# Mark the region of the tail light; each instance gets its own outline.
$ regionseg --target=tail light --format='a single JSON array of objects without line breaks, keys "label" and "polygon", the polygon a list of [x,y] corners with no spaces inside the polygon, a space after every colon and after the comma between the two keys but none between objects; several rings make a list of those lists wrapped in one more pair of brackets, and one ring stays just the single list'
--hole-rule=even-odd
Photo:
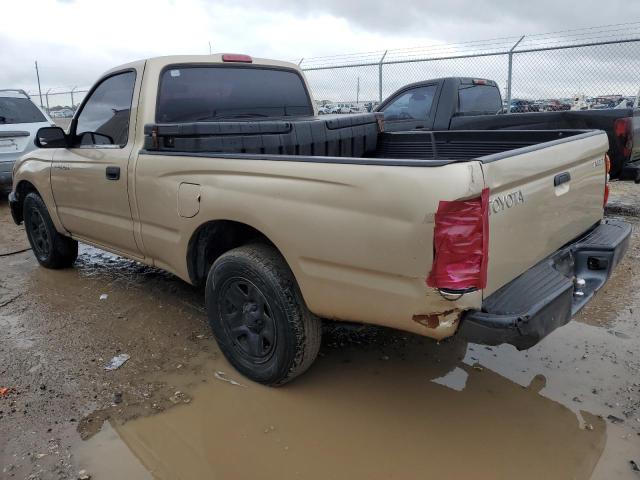
[{"label": "tail light", "polygon": [[489,226],[488,217],[489,189],[485,188],[480,196],[472,199],[457,201],[440,201],[435,217],[434,234],[434,256],[432,269],[426,281],[428,286],[448,291],[462,292],[485,288],[487,279]]},{"label": "tail light", "polygon": [[620,118],[614,121],[614,135],[621,150],[624,157],[626,158],[630,156],[633,144],[632,127],[632,119],[628,117],[626,118]]},{"label": "tail light", "polygon": [[603,206],[606,206],[609,198],[610,191],[609,182],[611,167],[611,161],[609,155],[605,153],[605,182],[603,202]]}]

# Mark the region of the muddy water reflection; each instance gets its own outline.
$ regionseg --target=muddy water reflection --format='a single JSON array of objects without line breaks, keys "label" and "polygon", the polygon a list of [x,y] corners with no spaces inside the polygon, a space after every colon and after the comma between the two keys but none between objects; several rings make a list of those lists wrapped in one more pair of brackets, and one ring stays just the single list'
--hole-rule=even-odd
[{"label": "muddy water reflection", "polygon": [[[527,389],[487,369],[477,369],[455,361],[459,348],[454,345],[426,345],[416,342],[403,347],[404,357],[392,356],[387,360],[381,359],[379,352],[358,350],[357,356],[349,357],[349,350],[331,351],[307,374],[291,385],[280,389],[266,388],[253,384],[240,388],[213,379],[213,372],[220,368],[237,376],[222,360],[207,366],[207,381],[190,391],[194,401],[189,405],[174,408],[162,414],[133,421],[116,428],[122,439],[156,478],[317,478],[321,479],[390,478],[535,478],[588,479],[603,450],[606,435],[603,421],[586,413],[581,415],[594,430],[582,429],[575,414],[564,406],[539,395],[538,390],[544,386],[544,377],[538,376]],[[448,376],[452,379],[452,388],[446,385]]]}]

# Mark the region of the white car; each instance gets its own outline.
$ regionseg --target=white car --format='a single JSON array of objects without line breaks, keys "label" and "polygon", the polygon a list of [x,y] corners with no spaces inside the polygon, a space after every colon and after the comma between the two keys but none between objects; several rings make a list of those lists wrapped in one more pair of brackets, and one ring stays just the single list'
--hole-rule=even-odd
[{"label": "white car", "polygon": [[50,117],[40,108],[33,103],[26,91],[15,89],[0,90],[0,190],[6,190],[11,187],[13,166],[16,160],[24,154],[36,148],[34,142],[35,133],[41,128],[55,125]]}]

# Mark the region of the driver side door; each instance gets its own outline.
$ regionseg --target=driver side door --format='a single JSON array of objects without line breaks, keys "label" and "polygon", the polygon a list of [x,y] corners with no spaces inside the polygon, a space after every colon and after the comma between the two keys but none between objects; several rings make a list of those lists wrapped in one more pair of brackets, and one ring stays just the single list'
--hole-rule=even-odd
[{"label": "driver side door", "polygon": [[134,256],[143,256],[135,241],[132,215],[128,191],[128,165],[132,154],[135,135],[135,118],[132,114],[132,105],[137,104],[136,81],[140,81],[141,73],[134,68],[104,77],[90,92],[79,113],[72,123],[69,134],[71,144],[70,148],[59,148],[54,152],[51,173],[51,183],[58,215],[64,227],[76,238]]}]

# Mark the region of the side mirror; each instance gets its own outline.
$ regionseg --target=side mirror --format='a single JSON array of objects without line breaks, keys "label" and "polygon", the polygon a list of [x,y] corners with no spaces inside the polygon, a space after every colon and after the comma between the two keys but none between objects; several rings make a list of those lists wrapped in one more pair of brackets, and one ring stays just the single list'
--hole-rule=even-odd
[{"label": "side mirror", "polygon": [[68,139],[63,129],[59,127],[43,127],[38,130],[34,143],[38,148],[66,148],[68,145]]}]

